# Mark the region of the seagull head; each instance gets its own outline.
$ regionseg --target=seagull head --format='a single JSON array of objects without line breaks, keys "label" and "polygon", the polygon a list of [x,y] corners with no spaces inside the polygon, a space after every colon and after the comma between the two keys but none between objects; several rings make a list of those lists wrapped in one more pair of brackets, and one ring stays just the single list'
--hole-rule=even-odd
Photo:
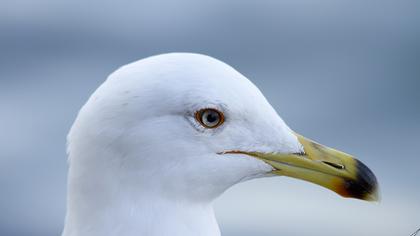
[{"label": "seagull head", "polygon": [[[210,201],[235,184],[253,178],[272,176],[287,176],[311,182],[327,188],[342,196],[367,200],[374,200],[378,198],[376,177],[366,166],[350,155],[322,145],[303,137],[290,129],[269,103],[259,89],[243,75],[225,63],[205,55],[182,53],[171,53],[147,58],[125,66],[112,73],[109,77],[94,93],[80,111],[68,137],[68,148],[70,163],[70,178],[77,178],[81,180],[88,175],[93,179],[98,192],[109,183],[114,183],[115,192],[140,192],[144,195],[156,193],[163,197],[191,201]],[[84,181],[74,181],[79,184]]]}]

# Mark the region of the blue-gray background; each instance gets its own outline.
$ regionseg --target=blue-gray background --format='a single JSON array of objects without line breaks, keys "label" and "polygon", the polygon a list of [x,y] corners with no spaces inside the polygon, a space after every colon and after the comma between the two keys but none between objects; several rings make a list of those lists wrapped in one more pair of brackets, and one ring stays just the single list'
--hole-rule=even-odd
[{"label": "blue-gray background", "polygon": [[60,235],[65,212],[66,172],[65,136],[79,109],[88,97],[110,72],[122,65],[147,56],[166,52],[183,51],[205,53],[227,62],[251,79],[263,92],[279,113],[293,129],[313,139],[356,155],[374,170],[381,184],[382,200],[380,204],[344,199],[320,187],[296,180],[281,177],[256,180],[235,186],[216,201],[216,211],[223,234],[228,236],[273,235],[408,235],[420,226],[420,91],[420,1],[323,1],[301,0],[275,1],[107,1],[1,0],[0,8],[0,235]]}]

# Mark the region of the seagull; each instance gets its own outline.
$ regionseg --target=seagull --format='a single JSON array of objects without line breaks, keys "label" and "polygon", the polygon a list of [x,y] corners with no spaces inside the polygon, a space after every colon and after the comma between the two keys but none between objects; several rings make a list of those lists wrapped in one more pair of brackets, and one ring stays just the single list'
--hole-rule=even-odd
[{"label": "seagull", "polygon": [[79,112],[67,138],[67,147],[69,168],[68,177],[67,211],[62,236],[219,236],[220,232],[212,205],[213,201],[231,186],[251,179],[274,176],[288,176],[317,184],[333,191],[344,197],[373,201],[378,200],[378,186],[376,178],[370,169],[350,155],[317,143],[300,135],[289,128],[254,84],[231,66],[209,56],[191,53],[169,53],[146,58],[124,66],[113,72],[91,96]]}]

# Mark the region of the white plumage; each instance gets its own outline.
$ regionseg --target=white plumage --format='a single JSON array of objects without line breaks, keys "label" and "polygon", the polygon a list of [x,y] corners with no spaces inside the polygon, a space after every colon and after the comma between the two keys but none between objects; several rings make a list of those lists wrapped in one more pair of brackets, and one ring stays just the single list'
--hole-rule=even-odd
[{"label": "white plumage", "polygon": [[[129,235],[214,236],[220,234],[212,207],[212,201],[231,186],[241,181],[265,175],[272,167],[259,160],[245,155],[235,156],[216,154],[228,150],[277,151],[299,152],[301,147],[296,138],[259,91],[250,81],[231,67],[211,57],[195,54],[173,53],[147,58],[127,65],[114,72],[94,93],[81,110],[68,136],[69,169],[68,184],[68,209],[63,236]],[[203,108],[216,108],[223,111],[226,117],[225,124],[214,130],[202,128],[194,119],[193,112]]]}]

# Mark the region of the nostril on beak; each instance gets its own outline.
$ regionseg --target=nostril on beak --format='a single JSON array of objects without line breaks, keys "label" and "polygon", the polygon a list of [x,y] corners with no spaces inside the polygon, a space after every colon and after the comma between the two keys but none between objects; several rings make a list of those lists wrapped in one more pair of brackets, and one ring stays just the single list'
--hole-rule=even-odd
[{"label": "nostril on beak", "polygon": [[303,150],[302,152],[297,152],[292,154],[299,156],[306,156],[306,154]]},{"label": "nostril on beak", "polygon": [[325,164],[328,165],[337,169],[341,169],[340,170],[345,168],[345,166],[343,165],[330,162],[326,161],[321,161]]}]

